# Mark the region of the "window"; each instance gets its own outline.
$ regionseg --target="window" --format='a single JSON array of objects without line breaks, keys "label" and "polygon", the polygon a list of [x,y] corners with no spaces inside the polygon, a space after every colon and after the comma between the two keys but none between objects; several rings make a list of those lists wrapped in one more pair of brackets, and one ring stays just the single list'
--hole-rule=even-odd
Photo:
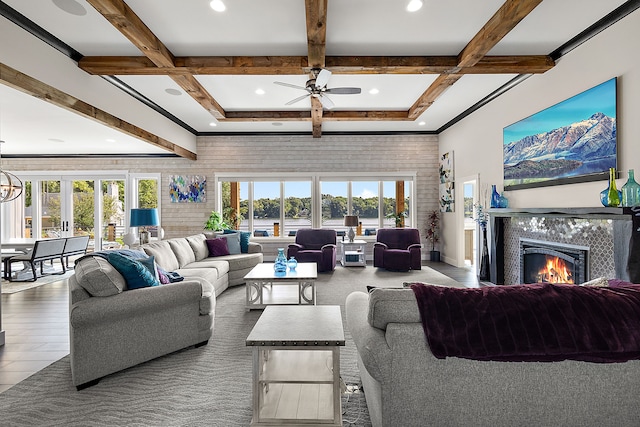
[{"label": "window", "polygon": [[298,228],[309,228],[312,226],[311,181],[287,181],[283,184],[285,189],[284,196],[284,221],[282,236],[292,235]]},{"label": "window", "polygon": [[[332,228],[339,232],[347,231],[344,225],[344,215],[357,215],[362,225],[362,232],[375,230],[382,227],[395,227],[398,195],[404,202],[400,207],[405,228],[412,226],[412,218],[415,213],[411,202],[415,173],[397,174],[386,174],[382,173],[380,177],[354,175],[308,175],[284,174],[276,180],[275,174],[231,176],[217,175],[214,181],[218,185],[220,197],[216,206],[221,210],[224,220],[233,228],[250,231],[255,235],[278,236],[291,236],[298,228]],[[241,212],[236,225],[234,221],[236,211]]]}]

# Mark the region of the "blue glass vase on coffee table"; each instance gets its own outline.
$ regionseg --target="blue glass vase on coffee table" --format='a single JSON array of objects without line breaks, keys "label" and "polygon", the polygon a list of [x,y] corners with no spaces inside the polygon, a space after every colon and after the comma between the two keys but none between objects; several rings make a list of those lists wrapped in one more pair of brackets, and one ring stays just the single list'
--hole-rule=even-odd
[{"label": "blue glass vase on coffee table", "polygon": [[274,263],[274,269],[275,273],[278,273],[285,274],[287,269],[287,260],[284,254],[284,248],[278,248],[278,253]]}]

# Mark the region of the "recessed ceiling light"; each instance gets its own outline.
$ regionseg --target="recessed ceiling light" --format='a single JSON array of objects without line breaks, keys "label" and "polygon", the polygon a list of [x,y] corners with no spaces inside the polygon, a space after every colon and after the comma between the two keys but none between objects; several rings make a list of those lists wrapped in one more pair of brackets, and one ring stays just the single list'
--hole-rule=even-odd
[{"label": "recessed ceiling light", "polygon": [[423,126],[427,123],[424,121],[422,121],[418,123],[419,126]]},{"label": "recessed ceiling light", "polygon": [[218,12],[222,12],[226,10],[226,7],[222,0],[214,0],[210,2],[210,6],[213,10]]},{"label": "recessed ceiling light", "polygon": [[263,89],[259,88],[255,90],[255,93],[259,95],[264,95],[265,93],[265,91]]},{"label": "recessed ceiling light", "polygon": [[79,3],[75,0],[51,0],[55,5],[62,10],[70,14],[77,16],[83,16],[87,14],[86,9]]},{"label": "recessed ceiling light", "polygon": [[217,123],[215,122],[210,122],[209,125],[213,127],[216,127],[217,125]]},{"label": "recessed ceiling light", "polygon": [[166,90],[165,88],[165,92],[171,95],[177,96],[182,95],[182,92],[176,89],[171,88],[167,88]]},{"label": "recessed ceiling light", "polygon": [[105,142],[109,142],[111,143],[116,142],[116,140],[111,138],[109,138],[105,140],[107,141]]},{"label": "recessed ceiling light", "polygon": [[379,90],[377,88],[373,88],[368,92],[373,95],[380,93],[379,92]]},{"label": "recessed ceiling light", "polygon": [[415,12],[419,10],[423,5],[423,4],[422,0],[411,0],[408,4],[406,9],[410,12]]},{"label": "recessed ceiling light", "polygon": [[275,126],[281,126],[284,124],[280,122],[273,122],[272,125]]},{"label": "recessed ceiling light", "polygon": [[48,140],[52,142],[56,142],[60,143],[65,142],[64,140],[56,138],[49,138]]}]

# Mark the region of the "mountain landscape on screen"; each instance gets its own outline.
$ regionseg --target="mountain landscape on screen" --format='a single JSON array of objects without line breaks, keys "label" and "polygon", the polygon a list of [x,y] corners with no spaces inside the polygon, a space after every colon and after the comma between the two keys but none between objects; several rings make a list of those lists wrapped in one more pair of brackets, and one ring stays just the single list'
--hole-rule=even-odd
[{"label": "mountain landscape on screen", "polygon": [[607,171],[609,167],[616,167],[616,119],[599,112],[587,119],[543,133],[527,136],[517,141],[509,143],[504,146],[504,186],[530,183],[559,178],[600,173]]}]

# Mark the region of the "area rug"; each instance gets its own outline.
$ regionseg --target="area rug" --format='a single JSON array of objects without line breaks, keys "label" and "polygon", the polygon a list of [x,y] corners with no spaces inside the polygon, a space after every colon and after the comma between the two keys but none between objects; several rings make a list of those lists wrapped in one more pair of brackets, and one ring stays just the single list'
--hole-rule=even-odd
[{"label": "area rug", "polygon": [[[200,348],[188,348],[105,377],[96,385],[80,392],[72,385],[69,360],[67,356],[28,378],[0,395],[0,424],[11,426],[125,426],[248,426],[251,420],[252,353],[245,340],[260,315],[260,310],[246,312],[244,306],[245,289],[242,285],[225,290],[217,299],[214,334],[208,345]],[[400,287],[404,281],[417,281],[463,287],[459,283],[427,267],[420,271],[394,273],[372,268],[338,268],[332,273],[320,274],[317,285],[317,298],[319,305],[341,305],[344,323],[344,304],[346,296],[353,291],[365,291],[367,285],[382,287]],[[366,404],[366,393],[359,392],[343,398],[344,426],[371,426]],[[345,322],[346,346],[341,349],[341,376],[348,386],[360,384],[356,358],[356,349]]]},{"label": "area rug", "polygon": [[0,288],[2,294],[10,294],[38,287],[44,285],[62,280],[65,280],[73,274],[73,271],[69,271],[62,275],[53,275],[41,277],[33,282],[13,282],[3,279],[1,281]]}]

